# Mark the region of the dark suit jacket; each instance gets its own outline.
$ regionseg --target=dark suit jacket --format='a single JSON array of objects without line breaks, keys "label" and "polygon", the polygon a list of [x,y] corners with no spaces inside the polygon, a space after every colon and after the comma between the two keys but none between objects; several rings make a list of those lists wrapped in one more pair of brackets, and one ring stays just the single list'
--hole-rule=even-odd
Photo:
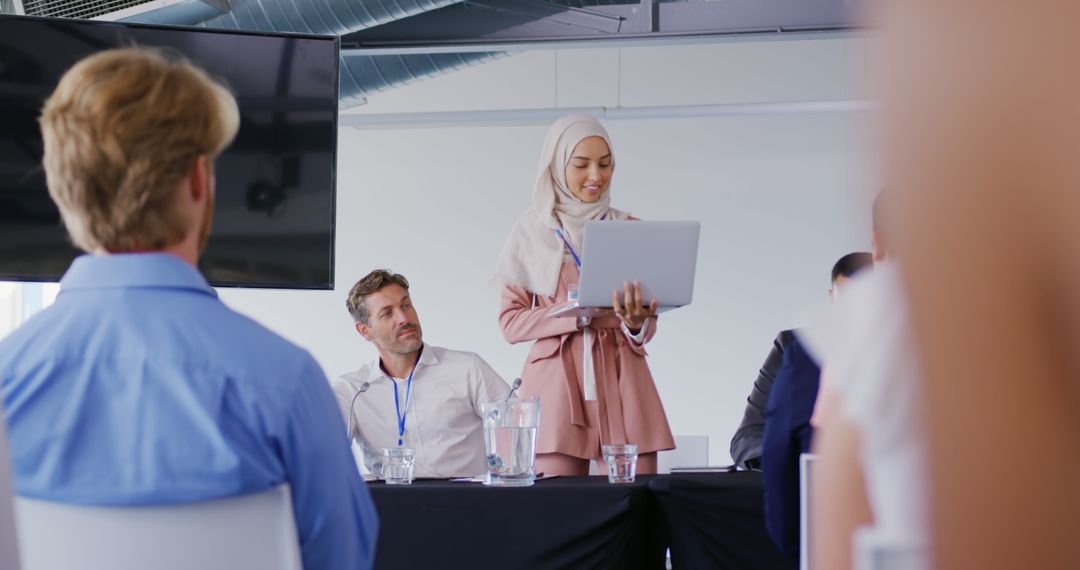
[{"label": "dark suit jacket", "polygon": [[730,452],[735,464],[746,469],[761,469],[762,442],[765,426],[765,411],[775,379],[780,370],[786,348],[796,340],[792,330],[780,331],[774,341],[772,349],[761,368],[748,398],[742,421],[731,442]]},{"label": "dark suit jacket", "polygon": [[818,394],[821,371],[816,362],[812,360],[797,339],[785,349],[783,363],[772,387],[766,411],[762,455],[766,526],[773,541],[786,554],[797,557],[799,550],[799,494],[798,463],[799,455],[809,451],[813,431],[810,422]]}]

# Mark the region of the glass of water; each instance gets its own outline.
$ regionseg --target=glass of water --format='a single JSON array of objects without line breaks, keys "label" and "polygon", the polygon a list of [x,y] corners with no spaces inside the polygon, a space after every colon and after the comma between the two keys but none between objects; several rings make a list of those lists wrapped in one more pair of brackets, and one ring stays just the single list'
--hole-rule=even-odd
[{"label": "glass of water", "polygon": [[617,444],[615,445],[603,445],[602,449],[605,462],[607,466],[609,483],[619,484],[634,483],[636,476],[636,464],[638,456],[638,446],[634,444]]},{"label": "glass of water", "polygon": [[488,476],[486,484],[500,486],[528,486],[534,483],[535,447],[540,415],[540,401],[536,397],[525,400],[514,399],[480,403],[484,421],[485,453]]},{"label": "glass of water", "polygon": [[403,447],[395,447],[393,448],[383,448],[383,456],[382,473],[386,484],[398,484],[407,485],[412,483],[413,479],[414,468],[415,450],[411,448]]}]

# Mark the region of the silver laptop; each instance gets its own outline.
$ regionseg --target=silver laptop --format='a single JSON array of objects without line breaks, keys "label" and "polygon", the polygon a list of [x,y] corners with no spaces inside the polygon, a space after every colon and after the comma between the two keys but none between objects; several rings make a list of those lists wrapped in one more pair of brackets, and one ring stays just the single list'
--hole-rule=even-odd
[{"label": "silver laptop", "polygon": [[690,304],[692,300],[700,229],[700,223],[691,221],[588,221],[585,225],[582,249],[578,302],[556,312],[554,316],[598,316],[610,313],[612,305],[612,291],[622,291],[624,282],[640,281],[645,304],[656,298],[659,313]]}]

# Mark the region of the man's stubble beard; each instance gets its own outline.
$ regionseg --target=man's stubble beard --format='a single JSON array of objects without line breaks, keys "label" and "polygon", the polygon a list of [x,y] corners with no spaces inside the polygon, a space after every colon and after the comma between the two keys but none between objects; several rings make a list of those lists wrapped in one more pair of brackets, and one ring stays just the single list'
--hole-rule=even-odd
[{"label": "man's stubble beard", "polygon": [[406,341],[398,340],[398,333],[392,333],[393,337],[382,343],[387,350],[396,354],[410,354],[419,350],[423,346],[422,335],[422,330],[418,324],[416,327],[417,336],[416,340],[408,340]]}]

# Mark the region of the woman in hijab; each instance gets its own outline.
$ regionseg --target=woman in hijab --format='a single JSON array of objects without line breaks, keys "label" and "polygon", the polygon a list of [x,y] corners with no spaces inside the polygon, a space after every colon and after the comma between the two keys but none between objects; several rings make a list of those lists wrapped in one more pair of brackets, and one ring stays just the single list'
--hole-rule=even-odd
[{"label": "woman in hijab", "polygon": [[673,438],[647,362],[644,345],[656,333],[655,301],[644,305],[639,285],[627,283],[622,291],[613,291],[613,313],[592,318],[556,317],[551,314],[565,307],[577,288],[584,225],[587,220],[625,220],[634,218],[610,206],[610,184],[615,162],[610,139],[604,127],[593,116],[579,115],[557,119],[547,134],[533,195],[533,205],[517,220],[496,267],[495,280],[502,288],[500,323],[505,338],[512,343],[535,341],[523,369],[522,397],[539,396],[543,408],[538,438],[536,471],[548,474],[588,475],[589,460],[602,461],[602,444],[638,444],[638,473],[656,473],[656,451],[675,448]]}]

